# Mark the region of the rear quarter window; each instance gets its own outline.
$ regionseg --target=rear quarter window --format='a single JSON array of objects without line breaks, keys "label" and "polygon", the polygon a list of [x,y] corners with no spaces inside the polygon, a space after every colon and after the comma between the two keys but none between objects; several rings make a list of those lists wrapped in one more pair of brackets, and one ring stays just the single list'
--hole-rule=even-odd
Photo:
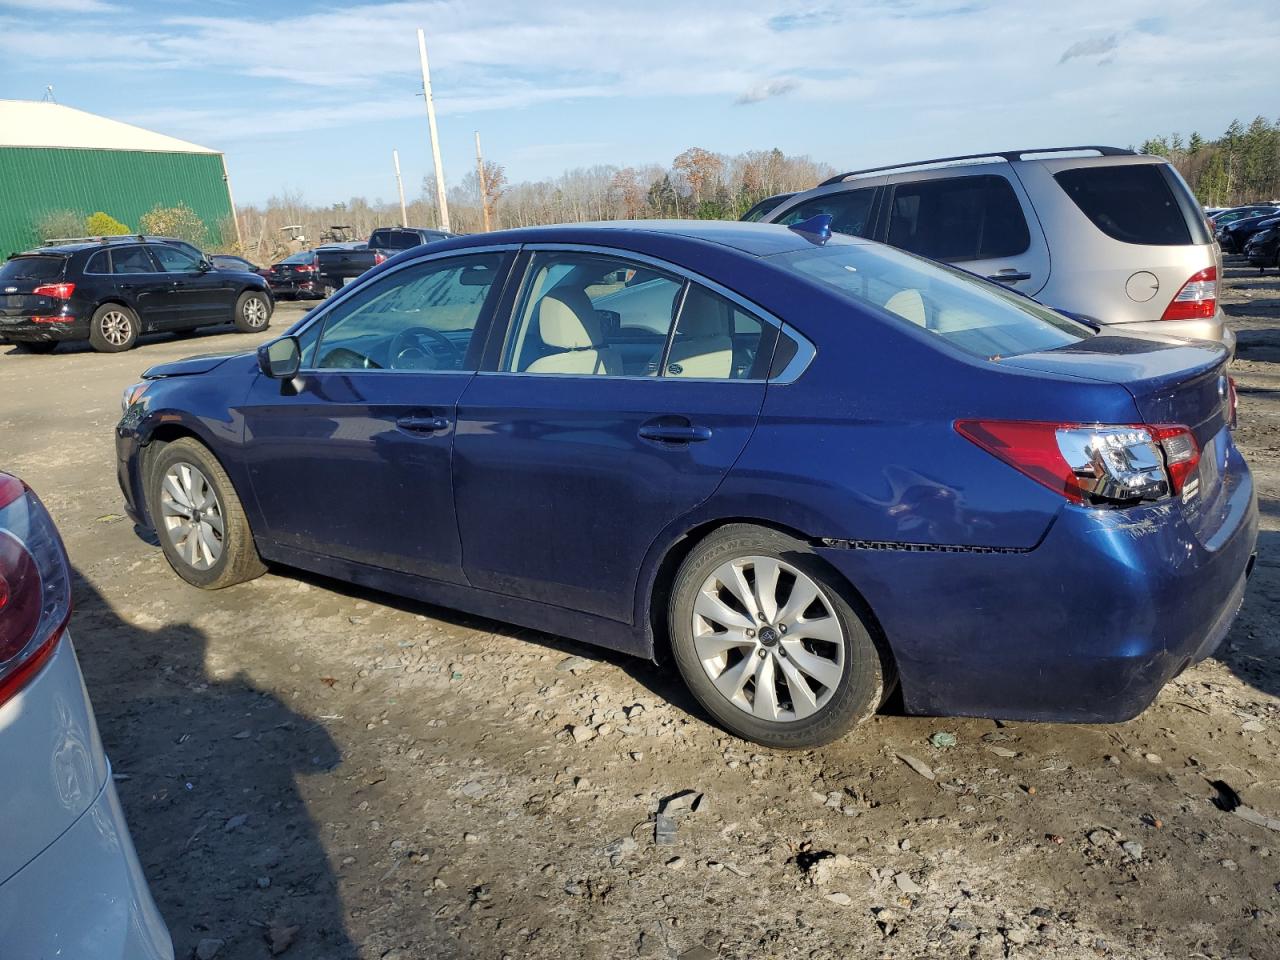
[{"label": "rear quarter window", "polygon": [[7,260],[0,264],[0,283],[19,279],[28,280],[55,280],[61,278],[66,262],[66,257],[38,256],[19,256]]},{"label": "rear quarter window", "polygon": [[1131,244],[1173,246],[1209,242],[1202,215],[1180,179],[1166,164],[1145,163],[1107,166],[1086,166],[1054,173],[1054,177],[1061,188],[1097,228],[1113,239]]}]

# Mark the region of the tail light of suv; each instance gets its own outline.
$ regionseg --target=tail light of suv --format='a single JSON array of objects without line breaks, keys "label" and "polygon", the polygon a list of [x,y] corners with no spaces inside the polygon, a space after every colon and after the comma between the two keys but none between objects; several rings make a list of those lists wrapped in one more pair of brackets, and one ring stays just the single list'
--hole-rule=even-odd
[{"label": "tail light of suv", "polygon": [[1188,427],[1175,424],[1097,425],[1032,421],[960,420],[954,426],[960,434],[1009,465],[1076,504],[1117,504],[1159,500],[1174,494],[1189,500],[1198,490],[1199,445]]},{"label": "tail light of suv", "polygon": [[70,568],[60,536],[42,503],[21,481],[7,474],[0,473],[0,705],[13,698],[38,672],[55,651],[71,612],[71,587]]},{"label": "tail light of suv", "polygon": [[36,286],[33,291],[34,296],[44,296],[59,300],[69,300],[75,291],[75,283],[71,282],[61,282],[59,283],[47,284]]},{"label": "tail light of suv", "polygon": [[1165,309],[1161,319],[1166,320],[1210,319],[1215,316],[1217,308],[1217,266],[1211,266],[1198,272],[1189,278]]}]

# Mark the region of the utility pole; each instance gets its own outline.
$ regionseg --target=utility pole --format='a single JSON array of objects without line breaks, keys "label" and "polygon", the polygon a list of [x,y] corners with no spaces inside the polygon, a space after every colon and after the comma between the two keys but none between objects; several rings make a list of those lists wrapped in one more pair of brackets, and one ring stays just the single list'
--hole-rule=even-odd
[{"label": "utility pole", "polygon": [[437,198],[440,214],[440,228],[450,232],[450,224],[445,187],[445,183],[439,146],[434,106],[430,82],[428,60],[423,29],[417,28],[417,35],[423,83],[423,90],[427,110],[437,190]]},{"label": "utility pole", "polygon": [[485,232],[489,232],[491,228],[486,175],[482,156],[480,134],[475,130],[475,139],[478,180],[483,218],[483,227]]},{"label": "utility pole", "polygon": [[408,226],[404,191],[402,182],[401,171],[397,149],[393,149],[393,161],[396,181],[399,198],[401,215],[401,226]]}]

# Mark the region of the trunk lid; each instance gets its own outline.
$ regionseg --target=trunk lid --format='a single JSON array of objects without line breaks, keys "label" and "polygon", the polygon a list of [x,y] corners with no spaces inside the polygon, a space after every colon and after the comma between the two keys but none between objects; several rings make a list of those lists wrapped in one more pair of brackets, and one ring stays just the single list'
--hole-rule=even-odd
[{"label": "trunk lid", "polygon": [[36,296],[33,291],[40,286],[62,282],[67,257],[48,255],[26,255],[12,257],[0,264],[0,318],[11,320],[38,315],[53,315],[62,308],[62,301],[44,295]]},{"label": "trunk lid", "polygon": [[1184,424],[1192,430],[1202,447],[1230,421],[1230,400],[1225,371],[1229,356],[1225,347],[1213,342],[1156,339],[1104,332],[1094,337],[1053,350],[1016,356],[999,361],[1004,366],[1119,384],[1132,395],[1143,421],[1150,424]]}]

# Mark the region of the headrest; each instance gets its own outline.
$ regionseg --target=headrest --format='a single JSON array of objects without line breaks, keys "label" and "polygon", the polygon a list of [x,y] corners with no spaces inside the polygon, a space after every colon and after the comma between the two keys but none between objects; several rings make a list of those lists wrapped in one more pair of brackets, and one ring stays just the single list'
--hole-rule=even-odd
[{"label": "headrest", "polygon": [[702,291],[696,287],[691,287],[681,311],[677,330],[679,338],[707,338],[727,336],[729,332],[729,311],[727,305],[711,294]]},{"label": "headrest", "polygon": [[884,305],[884,309],[920,326],[926,326],[926,312],[924,300],[919,291],[908,287],[892,295]]},{"label": "headrest", "polygon": [[540,337],[546,345],[563,350],[596,348],[602,338],[601,323],[585,292],[568,289],[548,292],[538,303],[538,320]]}]

